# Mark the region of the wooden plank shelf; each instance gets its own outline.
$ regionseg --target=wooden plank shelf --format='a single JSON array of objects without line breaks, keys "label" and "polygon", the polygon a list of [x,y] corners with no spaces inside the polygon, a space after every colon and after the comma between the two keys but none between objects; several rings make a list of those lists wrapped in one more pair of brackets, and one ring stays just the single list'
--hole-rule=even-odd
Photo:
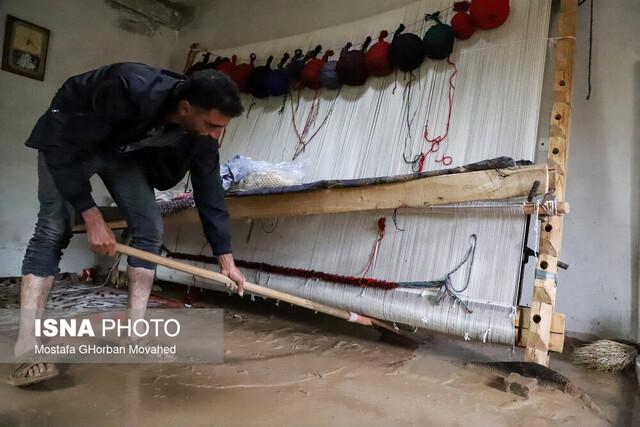
[{"label": "wooden plank shelf", "polygon": [[[549,190],[550,174],[546,165],[530,165],[501,169],[492,169],[434,176],[405,181],[350,187],[320,189],[302,192],[234,197],[225,197],[225,203],[232,219],[265,218],[329,214],[402,208],[425,209],[430,207],[455,203],[473,201],[500,200],[528,196],[535,181],[540,182],[537,194],[544,194]],[[191,223],[199,221],[197,210],[192,208],[165,217],[165,224]],[[118,219],[107,220],[112,229],[126,229],[126,221]],[[84,224],[76,224],[73,232],[84,232]],[[568,210],[568,205],[560,205],[558,211],[562,213]],[[534,206],[530,205],[524,209],[533,214]]]}]

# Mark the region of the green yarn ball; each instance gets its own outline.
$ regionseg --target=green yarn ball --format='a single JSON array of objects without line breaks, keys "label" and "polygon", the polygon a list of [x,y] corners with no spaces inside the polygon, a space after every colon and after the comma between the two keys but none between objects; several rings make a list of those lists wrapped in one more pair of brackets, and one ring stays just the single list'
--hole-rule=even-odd
[{"label": "green yarn ball", "polygon": [[450,25],[439,23],[430,28],[425,34],[423,41],[425,52],[427,57],[433,59],[444,59],[448,57],[453,50],[455,35],[453,28]]}]

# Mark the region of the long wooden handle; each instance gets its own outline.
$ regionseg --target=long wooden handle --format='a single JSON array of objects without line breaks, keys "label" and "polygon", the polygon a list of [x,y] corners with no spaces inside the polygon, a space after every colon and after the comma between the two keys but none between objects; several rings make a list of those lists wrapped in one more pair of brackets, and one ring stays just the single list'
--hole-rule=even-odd
[{"label": "long wooden handle", "polygon": [[[245,282],[244,287],[245,291],[274,299],[279,300],[346,320],[370,326],[376,326],[395,333],[398,333],[393,327],[382,321],[364,316],[344,310],[315,302],[286,293],[249,282]],[[144,251],[122,244],[117,244],[116,249],[119,252],[126,255],[132,256],[170,268],[224,284],[235,284],[232,280],[222,274]]]}]

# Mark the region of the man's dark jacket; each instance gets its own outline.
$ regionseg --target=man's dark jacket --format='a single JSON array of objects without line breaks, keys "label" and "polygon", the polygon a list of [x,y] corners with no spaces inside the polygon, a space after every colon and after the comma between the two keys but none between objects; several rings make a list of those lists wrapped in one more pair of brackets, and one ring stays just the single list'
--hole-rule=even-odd
[{"label": "man's dark jacket", "polygon": [[[73,205],[78,213],[94,206],[89,178],[79,165],[88,155],[104,150],[118,150],[141,139],[153,128],[163,124],[163,117],[176,107],[176,92],[184,79],[181,74],[136,63],[120,63],[102,67],[68,79],[57,92],[48,111],[39,119],[25,145],[42,151],[51,175],[62,197]],[[219,154],[216,140],[208,137],[191,137],[187,135],[172,147],[146,148],[143,156],[137,156],[147,171],[151,184],[161,189],[173,186],[190,170],[195,200],[207,239],[216,255],[231,252],[228,214],[224,206],[224,195],[219,174]]]}]

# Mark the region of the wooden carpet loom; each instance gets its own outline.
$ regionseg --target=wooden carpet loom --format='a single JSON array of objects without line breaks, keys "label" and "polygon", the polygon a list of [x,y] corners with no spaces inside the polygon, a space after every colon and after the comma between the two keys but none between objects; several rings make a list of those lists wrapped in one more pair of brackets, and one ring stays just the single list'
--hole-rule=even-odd
[{"label": "wooden carpet loom", "polygon": [[[549,363],[548,351],[562,351],[564,340],[564,316],[555,312],[557,276],[562,237],[563,216],[569,209],[565,196],[573,71],[575,47],[577,0],[560,0],[559,25],[556,40],[553,105],[551,116],[551,130],[546,164],[522,166],[496,171],[477,171],[422,179],[400,184],[382,184],[370,187],[347,189],[326,189],[286,196],[255,196],[227,199],[231,218],[250,218],[296,216],[403,208],[429,210],[436,206],[468,201],[499,200],[528,196],[535,181],[540,183],[537,194],[553,193],[555,201],[550,207],[546,201],[540,208],[540,240],[531,307],[519,307],[514,320],[515,343],[525,348],[525,359],[544,365]],[[194,209],[167,218],[167,223],[182,224],[197,221]],[[193,45],[187,61],[188,67],[193,61],[200,47]],[[537,210],[533,204],[523,204],[523,213],[528,215]],[[125,226],[122,222],[114,225]]]}]

